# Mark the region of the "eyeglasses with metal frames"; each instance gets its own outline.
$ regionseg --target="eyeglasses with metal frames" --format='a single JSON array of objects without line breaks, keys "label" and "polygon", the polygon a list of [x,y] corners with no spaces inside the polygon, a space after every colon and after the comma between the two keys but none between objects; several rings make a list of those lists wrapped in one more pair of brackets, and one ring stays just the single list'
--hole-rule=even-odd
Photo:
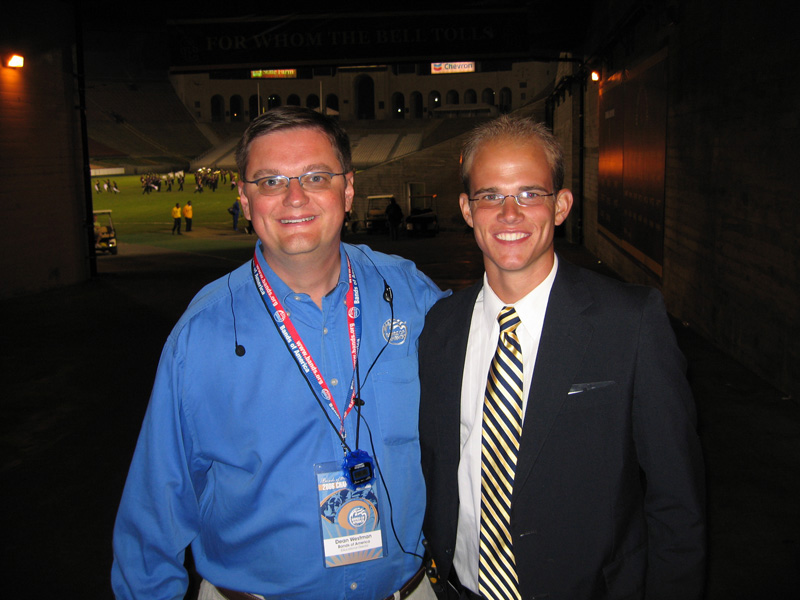
[{"label": "eyeglasses with metal frames", "polygon": [[533,207],[543,205],[546,198],[555,196],[555,193],[545,193],[533,191],[525,191],[515,195],[511,194],[506,195],[497,193],[487,193],[474,198],[469,198],[469,202],[475,202],[478,207],[496,207],[503,206],[506,198],[513,198],[518,206],[523,207]]},{"label": "eyeglasses with metal frames", "polygon": [[324,191],[330,188],[335,176],[343,175],[347,172],[336,173],[320,171],[313,171],[298,176],[290,177],[282,175],[272,175],[259,178],[251,181],[242,178],[243,182],[256,185],[258,189],[259,194],[265,196],[270,196],[282,194],[288,189],[291,180],[296,179],[305,191],[315,192]]}]

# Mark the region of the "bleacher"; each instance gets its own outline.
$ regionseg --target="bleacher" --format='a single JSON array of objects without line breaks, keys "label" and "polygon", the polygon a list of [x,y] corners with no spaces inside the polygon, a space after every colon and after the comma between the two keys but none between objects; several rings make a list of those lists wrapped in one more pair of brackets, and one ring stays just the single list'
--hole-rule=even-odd
[{"label": "bleacher", "polygon": [[[447,140],[473,128],[479,120],[465,118],[459,119],[368,121],[361,120],[343,121],[341,124],[348,133],[351,143],[353,163],[356,169],[362,170],[404,156]],[[214,165],[227,168],[236,168],[233,147],[246,126],[246,123],[212,123],[213,128],[222,141],[192,161],[191,168]]]},{"label": "bleacher", "polygon": [[423,136],[422,132],[414,132],[403,136],[399,139],[392,152],[392,158],[403,156],[412,152],[419,150],[422,146],[422,142]]},{"label": "bleacher", "polygon": [[352,156],[354,164],[360,167],[368,166],[382,162],[390,158],[391,153],[398,139],[398,134],[392,133],[371,133],[363,136],[357,136],[357,139],[351,139],[352,152]]},{"label": "bleacher", "polygon": [[[192,158],[201,154],[213,146],[214,141],[204,134],[179,99],[168,80],[132,83],[118,82],[88,82],[86,90],[87,124],[91,160],[93,164],[144,165],[173,165],[179,168],[187,165]],[[91,155],[92,148],[103,148],[102,152],[95,156]]]},{"label": "bleacher", "polygon": [[473,128],[486,118],[460,118],[458,119],[396,120],[384,121],[347,121],[341,123],[350,136],[353,155],[353,162],[356,168],[361,169],[372,167],[407,155],[456,137]]},{"label": "bleacher", "polygon": [[[181,101],[168,81],[131,82],[88,82],[86,92],[87,118],[91,164],[106,166],[162,167],[195,169],[202,166],[235,167],[234,146],[247,126],[247,122],[223,122],[197,123]],[[376,166],[453,138],[474,127],[482,118],[355,120],[341,122],[351,139],[354,166],[360,170]]]}]

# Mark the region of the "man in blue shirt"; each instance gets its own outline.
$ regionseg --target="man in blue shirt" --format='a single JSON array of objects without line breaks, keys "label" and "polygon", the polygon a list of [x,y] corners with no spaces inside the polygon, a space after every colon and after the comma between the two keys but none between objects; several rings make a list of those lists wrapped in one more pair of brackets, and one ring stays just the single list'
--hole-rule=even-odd
[{"label": "man in blue shirt", "polygon": [[422,569],[421,527],[425,495],[419,455],[417,340],[429,307],[445,295],[408,261],[339,242],[341,225],[355,195],[348,137],[334,121],[307,109],[285,107],[267,112],[251,122],[236,151],[242,209],[260,238],[252,261],[204,288],[194,299],[166,342],[116,521],[112,581],[117,598],[182,599],[189,579],[183,565],[185,548],[191,545],[197,571],[203,576],[200,599],[283,598],[379,599],[393,597],[427,600],[435,597]]}]

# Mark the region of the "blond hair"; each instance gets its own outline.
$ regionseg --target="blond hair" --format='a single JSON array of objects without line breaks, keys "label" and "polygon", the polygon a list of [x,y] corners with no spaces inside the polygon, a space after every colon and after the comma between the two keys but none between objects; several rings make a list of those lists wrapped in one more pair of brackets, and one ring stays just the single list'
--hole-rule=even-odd
[{"label": "blond hair", "polygon": [[516,142],[529,143],[539,143],[546,156],[551,172],[554,192],[561,190],[564,182],[564,166],[563,151],[560,144],[547,126],[530,118],[505,115],[477,127],[468,134],[462,150],[461,161],[461,178],[466,193],[470,194],[469,172],[475,155],[482,146],[490,142],[502,139]]}]

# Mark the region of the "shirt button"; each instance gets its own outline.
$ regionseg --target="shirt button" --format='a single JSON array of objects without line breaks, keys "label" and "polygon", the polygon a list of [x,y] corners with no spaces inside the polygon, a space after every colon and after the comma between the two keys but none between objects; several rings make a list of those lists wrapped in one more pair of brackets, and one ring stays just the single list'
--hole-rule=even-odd
[{"label": "shirt button", "polygon": [[300,300],[300,296],[299,295],[295,295],[294,298],[297,302],[298,301]]},{"label": "shirt button", "polygon": [[327,327],[324,327],[323,330],[323,334],[327,334],[328,332],[328,331]]},{"label": "shirt button", "polygon": [[334,378],[332,379],[331,380],[331,385],[335,386],[338,385],[338,379]]},{"label": "shirt button", "polygon": [[358,586],[357,582],[352,582],[350,585],[350,589],[355,591]]}]

